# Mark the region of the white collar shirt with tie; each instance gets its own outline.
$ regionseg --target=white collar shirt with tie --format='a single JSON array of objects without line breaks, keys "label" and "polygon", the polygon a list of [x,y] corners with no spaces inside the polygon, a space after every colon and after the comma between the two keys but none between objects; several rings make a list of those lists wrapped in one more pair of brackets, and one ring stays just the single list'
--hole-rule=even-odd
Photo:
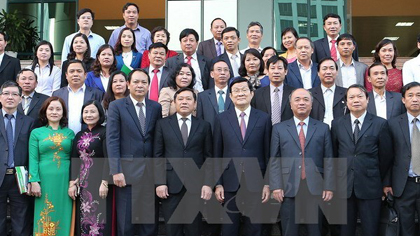
[{"label": "white collar shirt with tie", "polygon": [[138,101],[132,97],[131,93],[130,96],[129,94],[130,98],[132,101],[134,105],[135,110],[136,110],[137,117],[139,117],[140,107],[136,105],[138,104],[136,103],[143,103],[142,109],[145,117],[147,117],[146,114],[146,103],[144,98],[142,101]]},{"label": "white collar shirt with tie", "polygon": [[[192,122],[192,116],[191,114],[184,118],[188,118],[187,119],[185,122],[186,123],[188,130],[188,136],[189,136],[191,128]],[[184,122],[182,119],[183,118],[180,114],[176,113],[177,121],[178,121],[179,129],[181,130],[183,122]]]},{"label": "white collar shirt with tie", "polygon": [[376,111],[376,115],[385,119],[387,119],[387,115],[386,98],[386,92],[385,90],[383,96],[381,96],[373,90],[372,90],[374,98],[375,105]]},{"label": "white collar shirt with tie", "polygon": [[363,129],[362,128],[362,126],[364,122],[364,120],[366,116],[367,112],[366,111],[358,118],[357,118],[351,113],[350,114],[351,119],[352,131],[354,134],[355,127],[356,123],[355,125],[355,120],[357,119],[359,121],[359,130]]},{"label": "white collar shirt with tie", "polygon": [[[152,81],[155,73],[154,72],[155,68],[151,65],[149,67],[149,76],[151,80],[149,86],[149,92],[150,92]],[[160,70],[157,72],[158,84],[158,88],[160,88],[162,74],[163,72],[163,64],[161,67],[157,68],[156,69]]]},{"label": "white collar shirt with tie", "polygon": [[[228,52],[226,52],[229,58],[229,60],[231,64],[234,76],[235,77],[239,76],[239,74],[238,70],[241,64],[241,58],[239,50],[235,55],[231,54]],[[235,59],[232,58],[232,56],[235,56]],[[234,63],[236,64],[233,64]]]},{"label": "white collar shirt with tie", "polygon": [[220,55],[224,53],[225,49],[224,51],[224,46],[222,42],[217,40],[214,38],[213,37],[213,41],[216,49],[216,53],[217,53],[217,49],[218,45],[216,44],[220,43],[221,52]]},{"label": "white collar shirt with tie", "polygon": [[24,113],[26,116],[29,109],[30,105],[34,95],[35,91],[28,95],[30,96],[22,95],[22,107],[24,111]]},{"label": "white collar shirt with tie", "polygon": [[[328,36],[327,36],[329,48],[329,50],[331,50],[332,44],[331,40],[333,40],[332,38]],[[337,48],[337,42],[336,43],[337,57],[337,61],[340,57],[340,55]],[[335,40],[337,41],[337,40],[339,36],[339,34],[334,40]]]},{"label": "white collar shirt with tie", "polygon": [[323,93],[324,102],[325,110],[323,122],[331,126],[331,123],[334,118],[333,113],[333,104],[334,96],[336,85],[334,84],[329,88],[328,88],[321,84],[322,93]]},{"label": "white collar shirt with tie", "polygon": [[296,126],[298,137],[301,129],[300,123],[299,125],[300,122],[304,122],[303,128],[305,137],[306,137],[307,131],[308,130],[309,116],[302,121],[296,117],[294,116],[293,118]]},{"label": "white collar shirt with tie", "polygon": [[[248,128],[249,116],[250,116],[251,106],[250,106],[245,110],[243,111],[245,114],[244,119],[246,126],[246,128]],[[241,116],[240,116],[242,112],[242,111],[237,108],[235,106],[235,110],[237,117],[239,126],[240,128],[241,120]]]},{"label": "white collar shirt with tie", "polygon": [[222,89],[221,89],[216,86],[213,88],[215,89],[216,99],[217,104],[219,101],[219,96],[220,98],[219,91],[223,91],[222,95],[224,103],[226,103],[227,90],[227,86],[226,86]]}]

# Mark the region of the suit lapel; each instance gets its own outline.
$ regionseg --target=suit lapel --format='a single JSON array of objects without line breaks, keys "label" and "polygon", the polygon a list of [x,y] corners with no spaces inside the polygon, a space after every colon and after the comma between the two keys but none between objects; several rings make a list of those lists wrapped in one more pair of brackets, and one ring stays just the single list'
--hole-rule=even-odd
[{"label": "suit lapel", "polygon": [[299,71],[298,65],[296,60],[292,65],[291,63],[291,68],[290,68],[292,73],[295,74],[296,78],[298,78],[299,83],[303,86],[303,83],[301,75]]},{"label": "suit lapel", "polygon": [[1,109],[0,110],[0,116],[1,114],[0,121],[0,131],[3,137],[6,144],[8,143],[7,136],[5,128],[4,117],[4,115]]},{"label": "suit lapel", "polygon": [[312,62],[311,71],[311,83],[312,87],[316,87],[315,83],[317,74],[317,67],[316,69],[315,64],[316,63]]},{"label": "suit lapel", "polygon": [[[313,96],[319,103],[324,108],[325,108],[325,104],[322,91],[321,87],[319,86],[320,87],[315,87],[313,91]],[[335,97],[334,98],[335,100]]]},{"label": "suit lapel", "polygon": [[105,90],[101,81],[100,76],[99,78],[95,77],[93,77],[94,79],[94,81],[98,88],[104,91],[105,91]]},{"label": "suit lapel", "polygon": [[247,128],[246,131],[245,138],[243,144],[245,144],[247,140],[250,136],[256,124],[260,117],[257,113],[253,108],[251,108],[250,115],[248,122]]},{"label": "suit lapel", "polygon": [[[169,121],[170,125],[178,139],[181,144],[185,147],[182,137],[182,136],[178,122],[176,114],[173,115],[169,117]],[[192,133],[190,130],[190,134]],[[192,128],[191,129],[192,131]],[[187,143],[188,145],[188,142]]]},{"label": "suit lapel", "polygon": [[313,135],[316,131],[316,126],[314,121],[310,118],[309,117],[308,127],[306,136],[305,141],[305,147],[306,147],[313,136]]},{"label": "suit lapel", "polygon": [[324,39],[323,37],[323,41],[322,45],[325,52],[325,55],[327,55],[327,57],[331,57],[331,54],[329,46],[328,38],[326,36]]},{"label": "suit lapel", "polygon": [[151,103],[149,99],[145,98],[146,110],[146,132],[145,132],[146,134],[150,127],[151,118],[153,115],[154,109],[152,109],[152,107]]},{"label": "suit lapel", "polygon": [[343,90],[339,89],[338,89],[337,85],[334,93],[333,103],[333,107],[335,107],[342,99],[344,97]]},{"label": "suit lapel", "polygon": [[229,122],[232,127],[232,128],[238,139],[241,143],[243,142],[240,128],[237,115],[235,109],[232,109],[227,111],[228,113],[228,118]]},{"label": "suit lapel", "polygon": [[84,103],[85,103],[93,98],[93,92],[91,88],[87,86],[85,88],[84,99]]},{"label": "suit lapel", "polygon": [[14,141],[14,145],[16,148],[16,144],[21,130],[23,125],[23,114],[21,114],[17,113],[15,128]]},{"label": "suit lapel", "polygon": [[297,146],[301,149],[301,147],[297,131],[296,125],[293,118],[284,122],[287,122],[287,130],[292,138],[293,138]]},{"label": "suit lapel", "polygon": [[357,83],[363,85],[364,83],[364,78],[365,74],[364,76],[365,71],[363,70],[362,66],[359,62],[355,61],[354,62],[356,73]]},{"label": "suit lapel", "polygon": [[2,62],[0,66],[0,73],[4,70],[9,63],[10,61],[10,59],[8,55],[4,54],[4,56]]},{"label": "suit lapel", "polygon": [[373,116],[371,114],[367,113],[363,122],[359,135],[358,142],[360,139],[364,134],[370,127],[372,124],[372,120]]},{"label": "suit lapel", "polygon": [[376,111],[376,107],[375,103],[374,96],[373,92],[370,92],[369,95],[369,100],[367,110],[368,112],[375,115],[377,114]]},{"label": "suit lapel", "polygon": [[210,89],[208,92],[208,98],[214,109],[217,115],[219,112],[217,101],[217,97],[214,89]]},{"label": "suit lapel", "polygon": [[[139,131],[142,131],[141,128],[139,121],[139,119],[137,115],[136,110],[135,110],[133,102],[131,100],[130,96],[129,96],[125,98],[126,100],[126,108],[129,113],[134,121]],[[143,133],[141,132],[140,132],[141,134]]]},{"label": "suit lapel", "polygon": [[387,119],[390,119],[391,117],[394,105],[394,101],[395,101],[393,96],[391,92],[386,91],[386,103],[387,115]]},{"label": "suit lapel", "polygon": [[[286,85],[283,86],[283,91],[281,107],[281,114],[283,114],[285,109],[287,105],[288,102],[289,104],[289,95],[293,89],[290,89],[292,88]],[[271,106],[270,109],[271,111]]]},{"label": "suit lapel", "polygon": [[339,62],[340,61],[336,61],[336,63],[338,67],[336,82],[335,82],[337,86],[343,86],[342,76],[341,71],[341,66]]},{"label": "suit lapel", "polygon": [[217,55],[217,51],[216,46],[214,42],[213,38],[208,41],[209,43],[207,44],[209,49],[211,53],[213,58],[215,58]]},{"label": "suit lapel", "polygon": [[401,131],[403,135],[408,148],[411,154],[411,143],[409,135],[410,135],[409,124],[408,118],[407,114],[403,114],[405,115],[402,115],[399,123],[400,125]]},{"label": "suit lapel", "polygon": [[348,134],[351,138],[354,144],[354,140],[352,128],[351,119],[349,114],[347,114],[346,116],[345,114],[344,121],[344,126],[346,130],[348,133]]},{"label": "suit lapel", "polygon": [[190,116],[192,117],[191,124],[191,128],[188,136],[187,145],[186,143],[185,147],[189,147],[188,146],[190,143],[193,137],[199,126],[199,123],[198,118],[197,120],[194,116]]},{"label": "suit lapel", "polygon": [[[262,89],[266,90],[262,92],[264,103],[266,106],[267,111],[269,111],[270,116],[271,114],[271,101],[270,90],[270,86],[267,86],[263,88]],[[284,95],[284,92],[283,93]]]},{"label": "suit lapel", "polygon": [[225,111],[229,109],[232,103],[232,102],[229,95],[229,91],[227,91],[227,93],[225,103]]},{"label": "suit lapel", "polygon": [[163,68],[162,66],[162,73],[160,82],[159,87],[159,91],[165,86],[167,86],[167,82],[169,75],[168,69],[165,65]]},{"label": "suit lapel", "polygon": [[34,96],[33,96],[28,109],[27,113],[28,115],[39,101],[39,95],[36,91],[34,94]]}]

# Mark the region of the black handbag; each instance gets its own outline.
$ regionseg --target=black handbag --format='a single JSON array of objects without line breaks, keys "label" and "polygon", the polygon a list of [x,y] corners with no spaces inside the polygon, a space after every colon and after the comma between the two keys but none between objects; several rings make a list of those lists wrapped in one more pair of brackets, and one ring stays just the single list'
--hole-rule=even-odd
[{"label": "black handbag", "polygon": [[398,236],[399,234],[399,228],[400,226],[398,214],[394,208],[394,197],[390,194],[388,193],[384,201],[383,201],[381,209],[380,222],[379,236]]}]

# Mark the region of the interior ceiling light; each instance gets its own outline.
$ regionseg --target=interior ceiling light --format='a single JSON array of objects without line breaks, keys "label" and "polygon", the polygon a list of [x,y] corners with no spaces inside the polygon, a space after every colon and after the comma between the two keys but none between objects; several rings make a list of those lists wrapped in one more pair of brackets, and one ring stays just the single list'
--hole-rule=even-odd
[{"label": "interior ceiling light", "polygon": [[394,26],[401,27],[409,27],[413,25],[415,23],[413,22],[399,22]]},{"label": "interior ceiling light", "polygon": [[400,38],[398,37],[385,37],[382,39],[388,39],[394,41],[398,40]]},{"label": "interior ceiling light", "polygon": [[108,31],[114,30],[120,27],[121,26],[103,26],[107,29],[105,30],[110,30]]}]

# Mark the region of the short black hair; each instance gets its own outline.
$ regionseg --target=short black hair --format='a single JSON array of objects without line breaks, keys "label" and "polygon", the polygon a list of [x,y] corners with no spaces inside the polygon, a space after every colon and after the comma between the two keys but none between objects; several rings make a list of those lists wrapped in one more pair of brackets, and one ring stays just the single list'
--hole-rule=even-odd
[{"label": "short black hair", "polygon": [[222,31],[221,36],[223,39],[223,35],[228,32],[235,31],[236,34],[239,39],[240,37],[240,33],[236,28],[232,27],[227,27]]},{"label": "short black hair", "polygon": [[345,40],[350,40],[352,41],[354,45],[356,45],[356,41],[353,35],[346,33],[339,35],[338,39],[337,37],[337,43],[336,41],[337,45],[338,45],[340,41]]},{"label": "short black hair", "polygon": [[190,91],[193,95],[194,101],[198,100],[197,99],[197,96],[194,90],[194,89],[187,87],[183,87],[185,88],[181,88],[175,92],[174,96],[174,100],[175,102],[178,95],[179,94],[185,91]]},{"label": "short black hair", "polygon": [[94,105],[98,110],[99,115],[99,119],[96,125],[101,125],[105,120],[105,114],[102,106],[98,101],[94,100],[89,100],[82,106],[81,113],[81,122],[82,124],[86,124],[83,119],[83,112],[86,107],[90,105]]},{"label": "short black hair", "polygon": [[127,3],[123,6],[122,11],[124,14],[125,10],[127,10],[129,6],[133,6],[136,7],[138,13],[139,13],[139,9],[138,5],[134,3],[129,2]]},{"label": "short black hair", "polygon": [[358,84],[355,84],[351,85],[347,88],[344,99],[345,99],[346,103],[347,102],[347,98],[348,92],[351,88],[357,88],[361,90],[365,95],[367,99],[369,98],[367,89],[362,85]]},{"label": "short black hair", "polygon": [[229,92],[232,93],[232,89],[233,85],[239,83],[246,82],[250,91],[252,92],[253,90],[253,86],[249,80],[245,78],[241,77],[236,77],[236,79],[235,77],[229,86]]},{"label": "short black hair", "polygon": [[67,72],[69,67],[70,67],[71,64],[77,64],[77,63],[82,65],[84,72],[87,73],[86,66],[84,62],[80,60],[76,59],[68,61],[67,69],[66,73]]},{"label": "short black hair", "polygon": [[406,98],[405,97],[405,95],[407,91],[414,87],[420,87],[420,83],[415,81],[413,82],[411,82],[403,86],[401,91],[402,95],[402,97]]},{"label": "short black hair", "polygon": [[266,51],[270,50],[270,49],[274,51],[277,56],[278,56],[278,52],[277,51],[274,47],[268,46],[264,48],[263,48],[261,52],[261,56],[264,57],[264,56],[266,52]]},{"label": "short black hair", "polygon": [[249,54],[254,56],[258,58],[260,62],[259,69],[259,74],[262,75],[264,71],[264,62],[261,55],[258,50],[254,49],[255,48],[251,48],[249,49],[248,49],[244,52],[242,57],[241,60],[241,64],[238,70],[239,75],[243,77],[247,76],[247,71],[245,67],[245,63],[247,55]]},{"label": "short black hair", "polygon": [[0,31],[0,35],[3,35],[5,41],[7,42],[8,41],[8,37],[6,33],[2,31]]},{"label": "short black hair", "polygon": [[170,35],[169,31],[164,27],[162,26],[158,26],[154,28],[153,28],[151,32],[151,40],[154,44],[154,38],[156,33],[160,31],[164,31],[165,35],[166,33],[167,40],[167,44],[169,43],[170,39]]},{"label": "short black hair", "polygon": [[222,18],[218,17],[214,19],[211,21],[211,29],[213,25],[213,23],[217,20],[221,20],[225,25],[226,28],[227,24],[226,23]]},{"label": "short black hair", "polygon": [[301,38],[297,38],[297,40],[295,42],[295,46],[296,46],[298,41],[300,40],[304,40],[305,39],[309,41],[310,43],[311,48],[314,49],[315,47],[313,42],[310,38],[306,37],[299,37]]},{"label": "short black hair", "polygon": [[183,38],[188,36],[192,34],[195,38],[198,43],[199,39],[199,36],[197,32],[193,29],[189,28],[185,28],[187,29],[182,30],[179,37],[179,41],[181,41]]},{"label": "short black hair", "polygon": [[128,81],[130,84],[133,74],[136,72],[140,72],[144,73],[147,77],[148,81],[148,84],[150,84],[150,78],[149,74],[143,69],[138,68],[134,69],[128,74]]},{"label": "short black hair", "polygon": [[288,60],[281,56],[273,56],[271,57],[267,60],[266,65],[267,71],[269,67],[272,64],[274,64],[278,62],[278,61],[282,61],[283,63],[284,69],[287,70],[288,66]]},{"label": "short black hair", "polygon": [[164,44],[160,42],[156,42],[158,43],[152,43],[149,47],[149,54],[151,50],[154,49],[159,48],[163,48],[165,49],[165,53],[169,52],[168,51],[168,47]]},{"label": "short black hair", "polygon": [[260,22],[255,21],[251,21],[253,22],[250,22],[247,28],[247,31],[246,32],[248,33],[250,27],[257,26],[259,26],[261,31],[261,34],[263,34],[263,27]]},{"label": "short black hair", "polygon": [[379,62],[376,62],[371,65],[369,67],[367,73],[368,71],[368,76],[372,75],[371,74],[370,72],[371,68],[378,66],[383,66],[381,67],[385,68],[386,74],[388,77],[388,70],[385,65]]},{"label": "short black hair", "polygon": [[[298,34],[295,28],[293,27],[288,27],[284,29],[283,29],[281,33],[281,41],[283,37],[286,33],[291,32],[295,37],[297,39],[299,38]],[[284,51],[288,51],[287,50],[284,46],[282,41],[281,45],[281,49]]]},{"label": "short black hair", "polygon": [[213,63],[212,64],[210,68],[210,71],[214,71],[214,66],[216,63],[223,62],[227,65],[230,66],[226,63],[227,62],[222,59],[218,59]]},{"label": "short black hair", "polygon": [[93,11],[91,9],[87,8],[84,8],[80,10],[77,12],[77,19],[79,19],[81,15],[85,14],[86,13],[90,13],[92,17],[92,20],[94,20],[95,15]]},{"label": "short black hair", "polygon": [[321,66],[321,64],[326,61],[333,61],[335,66],[336,70],[338,70],[338,66],[336,62],[331,57],[328,57],[321,59],[318,64],[317,66],[317,70],[319,73]]},{"label": "short black hair", "polygon": [[2,94],[4,89],[10,87],[17,87],[19,92],[19,96],[23,95],[22,94],[22,89],[18,84],[18,83],[12,80],[8,80],[3,83],[3,84],[0,88],[0,94]]},{"label": "short black hair", "polygon": [[17,82],[19,79],[19,78],[23,72],[28,71],[32,72],[34,75],[36,81],[38,80],[38,76],[37,75],[32,69],[28,68],[23,68],[25,69],[21,69],[18,73],[16,79]]},{"label": "short black hair", "polygon": [[179,74],[182,69],[183,68],[185,67],[190,69],[191,74],[192,78],[190,85],[186,87],[193,88],[196,82],[196,75],[194,69],[189,64],[185,63],[180,63],[175,69],[172,74],[171,73],[170,79],[168,82],[168,87],[173,88],[171,89],[177,90],[176,78]]},{"label": "short black hair", "polygon": [[341,17],[337,14],[333,13],[329,13],[323,17],[323,25],[325,25],[325,21],[329,18],[334,18],[338,19],[340,24],[341,24]]}]

